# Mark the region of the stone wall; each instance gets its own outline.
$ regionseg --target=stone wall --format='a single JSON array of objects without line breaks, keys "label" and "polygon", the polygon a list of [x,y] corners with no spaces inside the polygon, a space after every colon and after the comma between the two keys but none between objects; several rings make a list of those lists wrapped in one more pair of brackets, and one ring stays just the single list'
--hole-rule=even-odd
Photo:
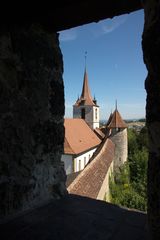
[{"label": "stone wall", "polygon": [[117,131],[115,129],[111,130],[113,131],[111,132],[116,131],[116,132],[115,133],[111,135],[111,139],[115,145],[115,149],[114,166],[114,170],[116,170],[121,166],[127,161],[128,153],[128,141],[127,132],[127,128],[123,129],[120,129],[120,131]]},{"label": "stone wall", "polygon": [[100,190],[97,197],[98,200],[104,200],[108,202],[110,202],[110,190],[109,186],[110,182],[110,178],[112,177],[113,173],[113,166],[114,160],[113,160],[110,165],[108,169],[107,173],[103,182]]},{"label": "stone wall", "polygon": [[144,1],[145,21],[144,29],[142,39],[142,44],[144,57],[144,61],[148,70],[148,74],[145,82],[145,86],[147,93],[147,97],[146,114],[147,124],[149,139],[149,152],[148,175],[148,218],[150,229],[151,234],[151,238],[156,240],[160,239],[160,0],[155,1],[151,0]]},{"label": "stone wall", "polygon": [[19,27],[21,26],[4,26],[0,32],[0,219],[6,216],[12,215],[26,209],[42,204],[46,201],[61,197],[66,193],[65,184],[65,174],[61,157],[63,149],[64,129],[63,125],[64,105],[64,90],[62,77],[63,71],[62,57],[59,45],[57,34],[47,32],[40,26],[36,25]]}]

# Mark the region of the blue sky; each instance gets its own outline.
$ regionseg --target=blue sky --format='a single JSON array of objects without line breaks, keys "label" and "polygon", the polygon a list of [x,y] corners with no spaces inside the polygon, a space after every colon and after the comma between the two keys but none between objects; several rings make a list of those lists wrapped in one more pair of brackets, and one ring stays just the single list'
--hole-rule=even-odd
[{"label": "blue sky", "polygon": [[63,56],[64,66],[64,72],[63,76],[65,89],[65,117],[72,117],[72,107],[78,97],[81,93],[82,88],[85,64],[85,51],[87,51],[87,70],[90,88],[92,97],[96,96],[97,101],[100,108],[100,119],[107,119],[111,111],[115,110],[115,104],[116,98],[118,103],[118,109],[124,119],[137,118],[145,117],[145,113],[146,93],[144,87],[144,81],[147,75],[146,67],[143,62],[142,48],[141,46],[144,18],[143,10],[132,13],[119,16],[112,19],[107,19],[102,21],[81,26],[60,32],[60,45]]}]

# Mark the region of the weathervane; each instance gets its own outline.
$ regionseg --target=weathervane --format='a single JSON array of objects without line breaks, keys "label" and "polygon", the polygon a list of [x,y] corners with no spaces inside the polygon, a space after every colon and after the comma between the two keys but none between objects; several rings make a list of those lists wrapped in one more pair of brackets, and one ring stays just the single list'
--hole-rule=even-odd
[{"label": "weathervane", "polygon": [[117,98],[116,101],[116,105],[115,103],[116,107],[116,111],[117,109]]},{"label": "weathervane", "polygon": [[86,68],[86,63],[87,55],[87,51],[85,51],[85,66]]}]

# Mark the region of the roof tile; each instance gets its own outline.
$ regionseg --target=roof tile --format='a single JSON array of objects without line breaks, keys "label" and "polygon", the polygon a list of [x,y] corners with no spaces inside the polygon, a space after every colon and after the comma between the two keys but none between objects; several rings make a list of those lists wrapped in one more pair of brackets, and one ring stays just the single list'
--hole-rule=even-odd
[{"label": "roof tile", "polygon": [[93,157],[93,159],[86,167],[77,177],[70,185],[68,188],[69,193],[75,194],[92,198],[96,199],[100,190],[110,165],[114,158],[114,152],[115,146],[113,142],[109,139],[105,138],[104,140],[96,151]]},{"label": "roof tile", "polygon": [[117,109],[116,109],[112,115],[108,125],[107,128],[110,128],[108,129],[113,128],[127,128],[127,124],[125,123]]},{"label": "roof tile", "polygon": [[80,119],[76,118],[78,119],[65,119],[64,123],[65,129],[65,134],[64,149],[64,153],[67,154],[77,154],[81,153],[98,146],[101,142],[101,141],[94,132],[87,124],[84,119]]},{"label": "roof tile", "polygon": [[93,100],[91,96],[91,95],[88,82],[88,76],[86,70],[86,68],[84,74],[83,86],[81,95],[80,99],[77,100],[75,104],[76,106],[83,105],[96,105]]}]

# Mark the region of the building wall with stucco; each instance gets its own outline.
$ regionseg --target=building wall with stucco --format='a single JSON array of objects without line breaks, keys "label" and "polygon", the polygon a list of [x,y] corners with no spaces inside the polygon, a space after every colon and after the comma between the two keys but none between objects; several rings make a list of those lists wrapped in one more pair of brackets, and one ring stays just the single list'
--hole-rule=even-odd
[{"label": "building wall with stucco", "polygon": [[61,161],[64,162],[64,168],[67,175],[73,173],[73,172],[77,172],[83,170],[89,161],[89,160],[92,156],[93,154],[96,150],[96,148],[92,148],[94,149],[89,150],[84,153],[78,154],[80,155],[75,155],[63,154],[61,158]]},{"label": "building wall with stucco", "polygon": [[91,106],[87,105],[83,106],[82,104],[82,106],[78,106],[74,105],[73,108],[73,118],[82,118],[82,112],[84,108],[85,110],[84,109],[85,113],[85,117],[84,119],[89,126],[93,129],[95,129],[97,126],[99,129],[99,107],[97,106]]}]

